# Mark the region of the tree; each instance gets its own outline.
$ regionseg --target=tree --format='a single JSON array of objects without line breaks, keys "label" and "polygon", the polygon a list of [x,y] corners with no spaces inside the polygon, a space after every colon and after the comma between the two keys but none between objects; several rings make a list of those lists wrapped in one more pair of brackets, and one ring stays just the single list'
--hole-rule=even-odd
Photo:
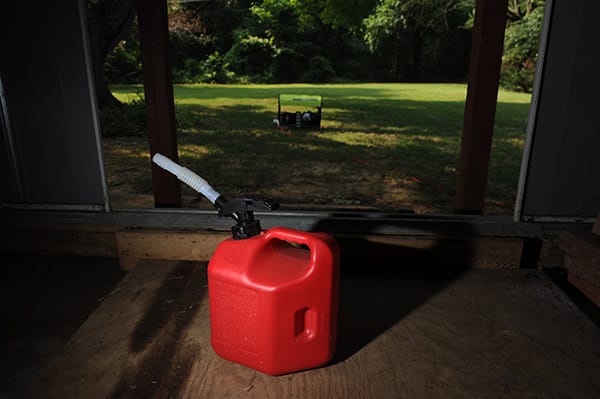
[{"label": "tree", "polygon": [[519,21],[532,14],[532,13],[536,8],[544,6],[544,0],[508,0],[508,17],[509,21]]},{"label": "tree", "polygon": [[440,37],[458,26],[464,25],[464,21],[456,26],[452,26],[449,22],[453,13],[461,13],[465,19],[473,1],[457,0],[379,0],[374,10],[364,21],[364,39],[372,52],[382,51],[392,53],[394,62],[393,68],[396,81],[400,78],[402,57],[406,57],[410,60],[412,80],[418,81],[420,76],[423,54],[427,45],[433,45]]},{"label": "tree", "polygon": [[[312,81],[323,78],[365,81],[409,79],[462,79],[466,74],[470,38],[468,29],[461,29],[473,8],[474,0],[235,0],[187,2],[175,0],[169,3],[169,27],[174,81],[181,82],[215,81],[217,74],[225,81],[245,80],[263,82],[287,82]],[[126,39],[126,47],[121,40],[115,56],[109,57],[110,77],[119,81],[135,79],[139,72],[139,64],[135,63],[135,40]],[[90,15],[97,9],[102,12],[95,19],[107,19],[104,14],[127,15],[125,4],[133,5],[133,0],[90,0]],[[99,49],[97,58],[102,59],[104,50],[120,38],[114,35],[95,46]],[[101,75],[97,75],[98,85],[109,100],[109,92]],[[105,33],[99,27],[96,36],[102,37]],[[111,9],[123,6],[118,13]],[[127,24],[110,23],[115,27]],[[130,72],[120,73],[128,67]]]},{"label": "tree", "polygon": [[98,106],[101,110],[107,107],[114,107],[120,105],[120,101],[113,96],[108,86],[108,83],[103,73],[105,60],[108,55],[128,32],[132,25],[135,15],[135,0],[87,0],[87,15],[92,64],[92,69],[96,86],[96,91]]},{"label": "tree", "polygon": [[360,31],[362,26],[362,22],[373,10],[378,0],[295,0],[296,12],[301,23],[305,26],[313,25],[315,20],[321,21],[322,23],[335,29],[343,28],[352,31]]},{"label": "tree", "polygon": [[544,12],[544,0],[510,0],[508,10],[508,21],[505,37],[505,47],[502,62],[501,84],[508,89],[531,92],[533,85],[538,54],[539,42]]},{"label": "tree", "polygon": [[[292,82],[304,81],[317,82],[328,81],[336,75],[329,59],[335,57],[332,50],[338,43],[332,43],[331,29],[318,18],[308,16],[306,11],[316,12],[317,8],[312,8],[313,2],[309,0],[264,0],[254,4],[250,9],[253,20],[246,25],[247,32],[239,36],[238,43],[231,49],[234,50],[254,37],[254,42],[258,44],[259,37],[264,43],[272,44],[274,52],[272,67],[264,70],[273,72],[268,77],[277,81]],[[254,46],[254,58],[264,59],[262,47]],[[251,65],[247,56],[239,57],[245,65]]]},{"label": "tree", "polygon": [[210,38],[214,50],[222,54],[226,53],[235,42],[235,31],[245,24],[249,14],[249,8],[253,2],[250,0],[227,0],[225,1],[207,1],[185,2],[181,1],[181,8],[187,11],[191,17],[197,19],[198,23],[202,30],[203,35]]}]

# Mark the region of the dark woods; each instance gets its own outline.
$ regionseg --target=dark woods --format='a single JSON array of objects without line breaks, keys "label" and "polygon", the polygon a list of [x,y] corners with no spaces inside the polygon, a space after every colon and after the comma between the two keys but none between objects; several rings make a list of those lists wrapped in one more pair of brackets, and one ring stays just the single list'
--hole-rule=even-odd
[{"label": "dark woods", "polygon": [[[414,82],[461,82],[467,77],[475,0],[249,0],[177,1],[168,1],[171,60],[174,83],[271,83],[382,82],[391,81]],[[141,83],[141,67],[139,59],[139,42],[134,1],[88,0],[88,22],[94,67],[101,105],[113,105],[115,100],[109,93],[107,83]],[[531,91],[543,14],[544,0],[510,0],[502,72],[502,83],[507,89]]]}]

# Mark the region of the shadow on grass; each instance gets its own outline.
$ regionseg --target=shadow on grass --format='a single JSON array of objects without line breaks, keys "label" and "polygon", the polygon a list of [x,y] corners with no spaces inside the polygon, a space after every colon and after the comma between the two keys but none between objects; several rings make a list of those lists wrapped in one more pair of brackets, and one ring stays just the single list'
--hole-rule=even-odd
[{"label": "shadow on grass", "polygon": [[[322,130],[278,130],[271,123],[277,112],[276,96],[281,92],[310,92],[310,87],[280,89],[276,87],[253,87],[247,90],[224,86],[203,91],[194,86],[186,93],[186,86],[178,86],[177,100],[178,139],[181,162],[210,181],[224,193],[236,195],[250,192],[275,196],[282,203],[306,203],[310,204],[345,203],[379,207],[386,210],[409,207],[415,203],[430,211],[450,211],[453,198],[464,105],[462,101],[421,101],[386,98],[384,89],[357,88],[315,87],[325,97]],[[509,212],[516,189],[528,104],[499,103],[490,174],[489,196]],[[186,95],[198,100],[223,98],[249,100],[241,104],[216,101],[212,104],[185,104]],[[273,99],[272,106],[259,101],[262,97]]]},{"label": "shadow on grass", "polygon": [[290,94],[321,95],[326,102],[331,99],[344,98],[356,98],[374,100],[378,100],[390,93],[386,90],[381,88],[371,88],[367,86],[355,87],[346,87],[318,85],[247,86],[245,86],[241,91],[239,86],[194,86],[178,85],[174,87],[177,99],[185,101],[187,99],[218,99],[222,98],[233,99],[247,99],[253,101],[259,99],[272,99],[277,105],[277,99],[280,94]]},{"label": "shadow on grass", "polygon": [[[277,99],[280,94],[295,94],[320,95],[326,100],[340,98],[350,98],[372,100],[377,100],[389,95],[390,91],[381,87],[375,88],[364,85],[349,87],[304,84],[266,85],[262,86],[254,85],[216,85],[180,84],[174,86],[174,93],[176,101],[185,103],[189,100],[242,99],[253,101],[260,99],[270,99],[277,105]],[[116,85],[111,87],[111,91],[118,94],[130,94],[143,95],[143,87],[139,85]],[[402,89],[394,89],[394,95],[401,93]]]}]

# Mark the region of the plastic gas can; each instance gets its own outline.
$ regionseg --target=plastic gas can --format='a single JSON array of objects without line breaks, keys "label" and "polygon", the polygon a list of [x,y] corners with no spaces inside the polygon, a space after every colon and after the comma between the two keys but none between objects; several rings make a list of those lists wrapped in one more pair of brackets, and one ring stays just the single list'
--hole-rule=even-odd
[{"label": "plastic gas can", "polygon": [[334,353],[336,342],[339,282],[339,247],[332,237],[324,233],[313,233],[278,227],[263,231],[259,222],[254,217],[254,211],[270,211],[278,208],[278,204],[267,198],[241,198],[227,199],[218,192],[204,179],[161,154],[153,154],[153,162],[174,175],[210,200],[218,210],[219,216],[232,218],[237,222],[231,229],[232,237],[219,244],[209,263],[208,277],[212,347],[216,353],[224,358],[247,366],[267,374],[276,375],[317,367],[329,361]]},{"label": "plastic gas can", "polygon": [[209,264],[208,271],[212,347],[219,356],[271,375],[277,375],[320,366],[328,362],[333,356],[336,344],[339,277],[339,250],[337,244],[331,236],[321,233],[311,233],[284,228],[273,228],[244,240],[227,239],[218,246]]}]

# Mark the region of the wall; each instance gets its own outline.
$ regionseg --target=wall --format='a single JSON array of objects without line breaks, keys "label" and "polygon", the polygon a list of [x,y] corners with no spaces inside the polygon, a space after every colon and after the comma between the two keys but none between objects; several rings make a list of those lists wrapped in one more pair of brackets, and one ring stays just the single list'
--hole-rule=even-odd
[{"label": "wall", "polygon": [[546,2],[554,7],[546,13],[548,29],[545,48],[542,40],[541,54],[543,61],[538,67],[539,80],[534,95],[533,108],[529,123],[529,135],[526,147],[521,179],[520,198],[516,216],[526,220],[575,218],[580,219],[596,216],[600,211],[600,95],[600,54],[597,50],[597,41],[600,36],[600,2],[593,0],[556,0]]},{"label": "wall", "polygon": [[3,4],[0,16],[0,74],[3,90],[2,140],[0,144],[0,166],[3,170],[0,174],[0,204],[83,209],[105,209],[108,204],[103,170],[94,94],[89,65],[85,20],[80,11],[85,12],[85,3],[75,0],[55,2],[11,2]]}]

